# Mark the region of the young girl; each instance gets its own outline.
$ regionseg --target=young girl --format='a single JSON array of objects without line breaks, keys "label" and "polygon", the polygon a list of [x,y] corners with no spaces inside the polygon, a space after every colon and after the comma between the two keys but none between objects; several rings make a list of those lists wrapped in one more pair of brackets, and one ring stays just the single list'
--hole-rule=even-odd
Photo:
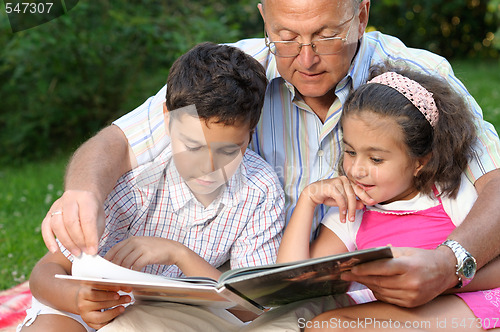
[{"label": "young girl", "polygon": [[[475,127],[461,97],[457,95],[439,78],[403,70],[391,71],[381,68],[382,73],[351,94],[345,105],[341,121],[345,150],[342,163],[343,176],[314,183],[305,188],[287,227],[279,250],[278,261],[291,261],[386,245],[434,249],[443,242],[455,227],[463,221],[477,197],[474,187],[463,174],[473,150]],[[463,329],[469,331],[500,327],[500,287],[498,277],[500,261],[498,259],[478,272],[470,284],[459,290],[473,292],[441,296],[422,306],[415,308],[405,308],[382,302],[373,302],[326,312],[318,316],[307,326],[320,328],[345,327],[354,330],[386,330],[405,327],[429,330]],[[309,236],[314,210],[319,203],[338,207],[330,210],[323,220],[318,237],[309,245]],[[479,289],[491,289],[486,291],[474,291]]]}]

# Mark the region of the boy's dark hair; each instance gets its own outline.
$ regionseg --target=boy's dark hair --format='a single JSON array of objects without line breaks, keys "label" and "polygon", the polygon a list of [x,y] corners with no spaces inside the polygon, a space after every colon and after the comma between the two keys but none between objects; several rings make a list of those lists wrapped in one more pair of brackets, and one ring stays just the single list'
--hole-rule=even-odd
[{"label": "boy's dark hair", "polygon": [[431,153],[430,159],[414,179],[415,188],[424,194],[432,195],[432,188],[435,183],[439,184],[442,190],[441,194],[453,198],[457,195],[461,180],[461,173],[465,170],[473,152],[473,144],[476,138],[476,131],[472,114],[465,104],[464,100],[445,80],[438,76],[427,75],[406,69],[391,68],[387,65],[375,67],[372,71],[370,79],[388,71],[394,71],[419,83],[432,94],[439,112],[439,119],[434,129],[424,116],[405,96],[389,86],[376,83],[365,84],[351,94],[345,104],[342,117],[349,115],[356,114],[362,117],[363,111],[370,111],[380,115],[394,118],[400,126],[405,137],[405,143],[412,158],[421,158]]},{"label": "boy's dark hair", "polygon": [[[166,106],[169,111],[192,105],[196,106],[197,114],[191,114],[207,121],[209,120],[227,125],[240,124],[248,124],[250,129],[254,129],[259,120],[263,104],[265,91],[267,86],[267,80],[264,68],[254,59],[240,50],[230,46],[216,44],[208,42],[204,42],[194,47],[175,61],[171,68],[167,81]],[[175,112],[169,113],[175,117]]]}]

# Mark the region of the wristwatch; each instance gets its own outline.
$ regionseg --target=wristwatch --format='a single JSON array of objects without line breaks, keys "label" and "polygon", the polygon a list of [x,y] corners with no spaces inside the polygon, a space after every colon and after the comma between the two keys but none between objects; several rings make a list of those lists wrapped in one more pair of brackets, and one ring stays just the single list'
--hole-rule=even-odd
[{"label": "wristwatch", "polygon": [[473,278],[476,272],[476,261],[474,257],[456,241],[448,239],[438,246],[447,246],[452,250],[456,257],[457,261],[456,270],[456,274],[458,277],[458,284],[454,287],[459,288],[466,286]]}]

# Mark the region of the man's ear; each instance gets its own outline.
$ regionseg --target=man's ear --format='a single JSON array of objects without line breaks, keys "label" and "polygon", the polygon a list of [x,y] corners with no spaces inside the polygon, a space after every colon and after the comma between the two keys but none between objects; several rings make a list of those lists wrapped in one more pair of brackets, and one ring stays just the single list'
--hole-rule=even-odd
[{"label": "man's ear", "polygon": [[429,153],[425,156],[417,159],[416,163],[416,167],[414,172],[414,176],[417,176],[418,174],[429,161],[432,155],[432,151],[431,153]]},{"label": "man's ear", "polygon": [[359,11],[359,18],[358,35],[360,40],[362,36],[363,36],[365,31],[368,24],[369,14],[370,4],[370,0],[364,0],[360,2]]},{"label": "man's ear", "polygon": [[169,128],[170,128],[169,124],[170,120],[170,114],[169,109],[168,111],[165,101],[163,104],[163,111],[165,126],[166,133],[169,137],[170,136],[170,132]]},{"label": "man's ear", "polygon": [[264,12],[264,7],[262,3],[260,3],[257,5],[262,18],[265,23]]}]

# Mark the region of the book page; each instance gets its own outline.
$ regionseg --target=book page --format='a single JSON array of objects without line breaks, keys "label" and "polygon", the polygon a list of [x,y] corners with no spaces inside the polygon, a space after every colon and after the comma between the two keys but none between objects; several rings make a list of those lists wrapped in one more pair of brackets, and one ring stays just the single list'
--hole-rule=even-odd
[{"label": "book page", "polygon": [[376,248],[356,251],[314,259],[300,261],[289,264],[277,264],[275,269],[272,265],[254,268],[253,272],[249,269],[241,269],[227,274],[224,283],[226,287],[249,301],[265,307],[275,307],[302,300],[333,294],[342,294],[354,290],[350,282],[343,281],[340,277],[341,273],[350,270],[354,265],[378,259],[391,258],[392,253],[389,247]]},{"label": "book page", "polygon": [[68,280],[82,284],[86,284],[103,289],[119,287],[130,288],[135,299],[141,301],[162,301],[196,305],[200,305],[223,309],[232,308],[249,311],[258,314],[262,312],[261,308],[250,303],[229,291],[224,287],[218,287],[217,282],[209,278],[200,277],[172,278],[131,270],[110,262],[99,256],[91,256],[83,253],[81,257],[75,259],[73,263],[72,275],[56,275],[56,278]]},{"label": "book page", "polygon": [[76,277],[91,278],[99,278],[117,280],[123,280],[135,282],[160,282],[165,284],[183,282],[208,284],[211,285],[216,285],[215,281],[209,278],[173,278],[136,271],[120,266],[109,261],[98,255],[90,255],[84,253],[79,257],[74,259],[72,269],[72,276]]}]

